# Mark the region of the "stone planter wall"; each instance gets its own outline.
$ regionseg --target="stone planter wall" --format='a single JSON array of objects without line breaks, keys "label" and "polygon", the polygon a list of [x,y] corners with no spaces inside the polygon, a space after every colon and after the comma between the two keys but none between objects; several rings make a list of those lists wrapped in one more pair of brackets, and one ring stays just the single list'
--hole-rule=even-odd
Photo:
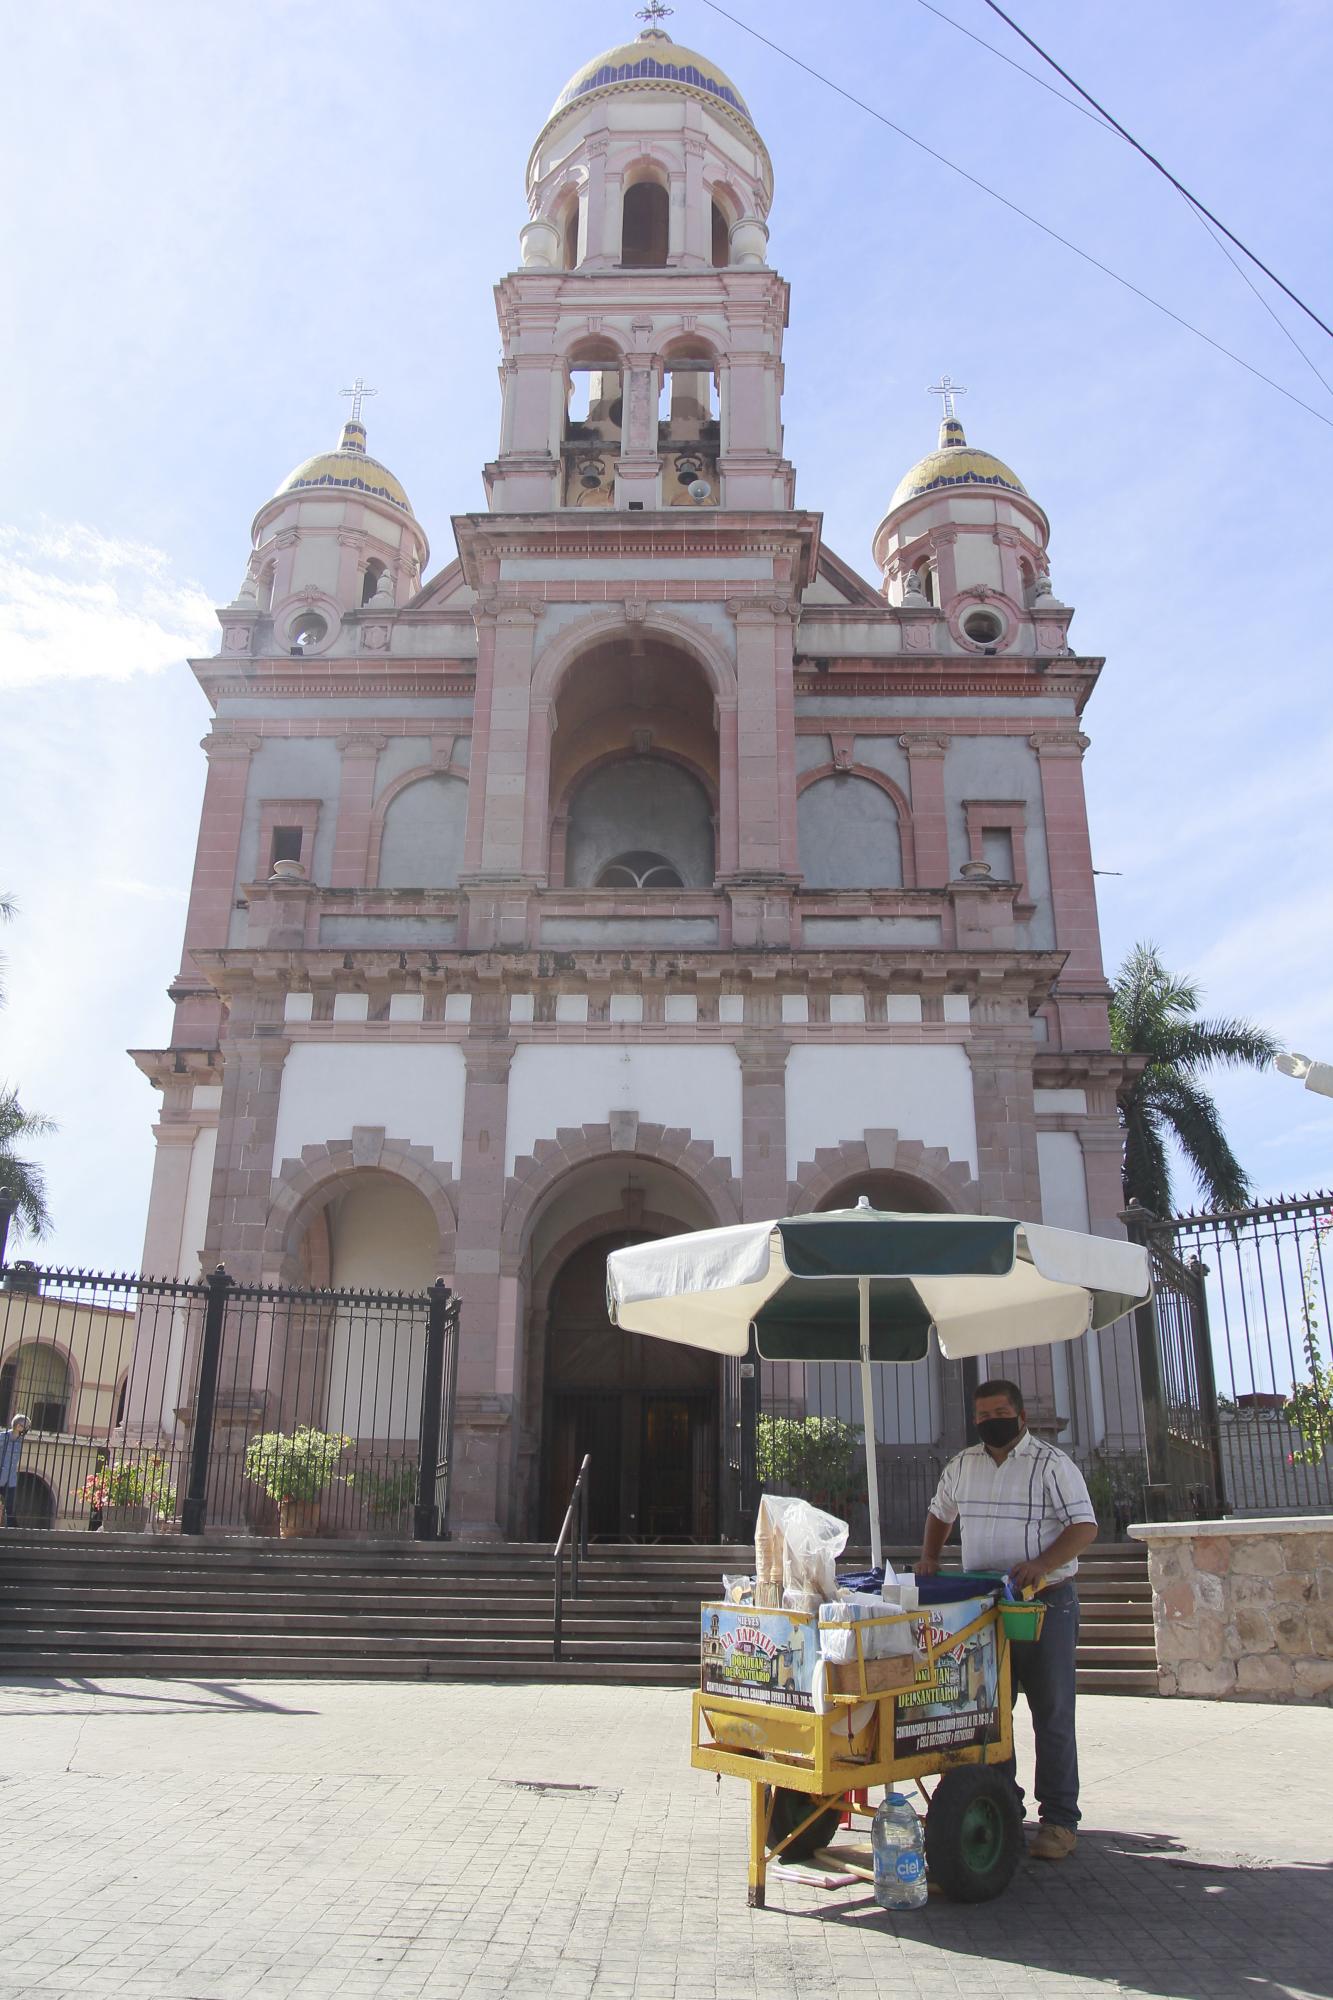
[{"label": "stone planter wall", "polygon": [[1141,1524],[1127,1532],[1148,1546],[1160,1693],[1164,1695],[1333,1704],[1333,1516],[1320,1516]]}]

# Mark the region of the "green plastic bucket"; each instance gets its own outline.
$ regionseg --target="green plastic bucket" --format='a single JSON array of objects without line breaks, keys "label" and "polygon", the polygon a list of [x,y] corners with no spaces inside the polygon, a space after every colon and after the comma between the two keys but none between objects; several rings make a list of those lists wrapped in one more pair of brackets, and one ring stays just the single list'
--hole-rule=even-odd
[{"label": "green plastic bucket", "polygon": [[1039,1637],[1046,1611],[1046,1605],[1038,1599],[1030,1601],[1002,1602],[998,1608],[1007,1639],[1012,1642],[1032,1642]]}]

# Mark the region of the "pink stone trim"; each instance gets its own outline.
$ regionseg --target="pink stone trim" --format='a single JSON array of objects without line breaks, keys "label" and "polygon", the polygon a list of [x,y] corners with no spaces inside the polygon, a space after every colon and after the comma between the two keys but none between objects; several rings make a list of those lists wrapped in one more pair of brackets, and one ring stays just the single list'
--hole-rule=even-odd
[{"label": "pink stone trim", "polygon": [[919,1140],[900,1139],[896,1131],[888,1130],[835,1146],[818,1148],[813,1160],[802,1162],[788,1188],[788,1213],[808,1213],[818,1208],[843,1182],[879,1172],[891,1172],[923,1183],[941,1197],[951,1212],[982,1213],[981,1190],[966,1163],[953,1160],[945,1148],[924,1146]]},{"label": "pink stone trim", "polygon": [[[501,1239],[504,1269],[517,1270],[534,1216],[552,1190],[577,1167],[610,1157],[613,1151],[610,1125],[586,1124],[578,1128],[563,1128],[551,1139],[538,1140],[532,1154],[519,1158],[506,1184]],[[624,1149],[620,1156],[649,1159],[677,1171],[692,1184],[710,1206],[720,1227],[737,1223],[742,1219],[740,1184],[730,1170],[730,1162],[716,1155],[711,1141],[693,1139],[688,1130],[640,1122],[635,1133],[633,1149]]]},{"label": "pink stone trim", "polygon": [[455,1267],[458,1187],[449,1163],[436,1162],[432,1148],[386,1137],[367,1146],[364,1135],[359,1135],[355,1155],[351,1138],[303,1148],[300,1160],[284,1159],[273,1183],[274,1192],[264,1229],[262,1255],[265,1282],[283,1281],[293,1275],[292,1265],[301,1237],[332,1194],[377,1172],[390,1174],[415,1187],[430,1207],[437,1226],[440,1275],[451,1274]]}]

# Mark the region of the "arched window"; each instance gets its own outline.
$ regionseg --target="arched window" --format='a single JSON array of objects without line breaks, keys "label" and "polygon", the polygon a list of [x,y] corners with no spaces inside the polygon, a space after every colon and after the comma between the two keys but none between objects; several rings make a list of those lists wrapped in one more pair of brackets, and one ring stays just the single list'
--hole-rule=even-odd
[{"label": "arched window", "polygon": [[933,559],[923,562],[919,571],[922,591],[931,604],[938,606],[939,599],[937,567]]},{"label": "arched window", "polygon": [[623,197],[621,265],[630,268],[663,268],[667,262],[669,239],[669,196],[666,188],[655,181],[641,179],[626,189]]},{"label": "arched window", "polygon": [[718,202],[714,200],[711,205],[711,259],[714,267],[725,267],[731,262],[730,237],[730,220]]},{"label": "arched window", "polygon": [[715,873],[713,824],[709,799],[700,782],[677,763],[655,756],[635,756],[598,767],[579,785],[571,800],[566,848],[566,885],[571,886],[672,887],[711,886]]},{"label": "arched window", "polygon": [[43,1342],[21,1346],[0,1368],[0,1425],[8,1425],[16,1413],[26,1413],[35,1432],[62,1433],[67,1427],[69,1388],[69,1370],[63,1356],[54,1348]]},{"label": "arched window", "polygon": [[577,192],[571,192],[558,209],[557,219],[561,234],[561,261],[563,269],[570,270],[577,268],[579,261],[580,206]]},{"label": "arched window", "polygon": [[684,886],[678,870],[663,856],[644,849],[621,854],[603,867],[595,882],[595,887],[636,888],[680,888]]},{"label": "arched window", "polygon": [[275,564],[271,562],[266,564],[261,574],[258,587],[258,607],[261,613],[269,613],[272,608],[275,582]]},{"label": "arched window", "polygon": [[382,580],[386,573],[386,566],[383,562],[372,559],[365,564],[360,601],[363,607],[370,603],[378,591]]},{"label": "arched window", "polygon": [[901,839],[897,809],[891,796],[874,782],[849,774],[818,779],[800,792],[798,799],[798,850],[801,869],[807,888],[858,889],[903,886]]},{"label": "arched window", "polygon": [[456,886],[462,862],[467,790],[463,780],[444,774],[429,774],[408,784],[391,799],[384,816],[379,853],[379,886],[390,888],[436,888]]}]

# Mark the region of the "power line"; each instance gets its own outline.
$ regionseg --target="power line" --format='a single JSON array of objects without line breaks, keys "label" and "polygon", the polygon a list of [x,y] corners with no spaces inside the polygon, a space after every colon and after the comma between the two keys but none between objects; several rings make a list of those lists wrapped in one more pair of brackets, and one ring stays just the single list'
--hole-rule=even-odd
[{"label": "power line", "polygon": [[1333,429],[1333,420],[1093,255],[860,98],[714,1],[702,0],[704,4],[799,69],[901,137],[1110,278],[1319,421]]},{"label": "power line", "polygon": [[1150,152],[998,5],[998,0],[984,0],[986,4],[1045,62],[1053,69],[1129,144],[1175,187],[1187,200],[1329,336],[1333,339],[1333,330],[1253,252],[1236,236]]},{"label": "power line", "polygon": [[[1328,393],[1333,396],[1333,387],[1228,246],[1197,203],[1183,191],[1182,199],[1190,213],[1248,288],[1301,359]],[[916,0],[924,9],[987,51],[1113,138],[1123,136],[1119,128],[1087,106],[1068,96],[928,0]]]}]

